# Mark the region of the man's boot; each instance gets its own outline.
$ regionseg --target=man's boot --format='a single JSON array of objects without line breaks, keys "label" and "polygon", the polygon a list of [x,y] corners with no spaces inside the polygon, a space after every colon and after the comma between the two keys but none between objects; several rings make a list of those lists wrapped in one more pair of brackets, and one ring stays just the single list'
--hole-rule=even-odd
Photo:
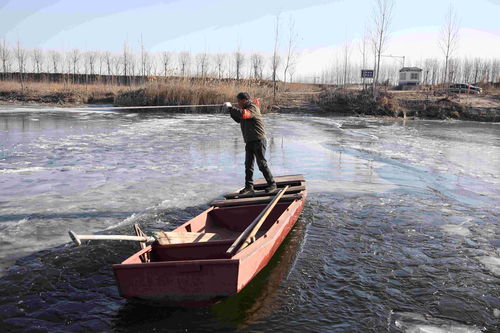
[{"label": "man's boot", "polygon": [[239,191],[239,194],[252,194],[254,193],[254,189],[253,186],[245,186],[245,188]]},{"label": "man's boot", "polygon": [[271,193],[276,191],[277,190],[277,186],[275,182],[272,183],[267,185],[269,186],[265,187],[265,192],[267,193]]}]

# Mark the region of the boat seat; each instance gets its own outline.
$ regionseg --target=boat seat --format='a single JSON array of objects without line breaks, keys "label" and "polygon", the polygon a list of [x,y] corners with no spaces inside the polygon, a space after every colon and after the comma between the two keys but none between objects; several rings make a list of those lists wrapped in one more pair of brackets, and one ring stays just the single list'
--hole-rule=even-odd
[{"label": "boat seat", "polygon": [[187,232],[157,232],[153,235],[159,245],[179,244],[184,243],[195,243],[206,242],[215,240],[219,240],[222,238],[218,234],[214,233],[209,233]]}]

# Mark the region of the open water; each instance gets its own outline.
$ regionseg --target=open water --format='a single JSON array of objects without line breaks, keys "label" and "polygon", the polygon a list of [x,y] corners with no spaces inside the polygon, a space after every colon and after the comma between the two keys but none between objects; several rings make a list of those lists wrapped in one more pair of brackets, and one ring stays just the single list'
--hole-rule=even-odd
[{"label": "open water", "polygon": [[244,146],[238,125],[225,115],[139,113],[56,110],[49,108],[0,106],[0,332],[201,332],[206,331],[359,332],[499,332],[500,321],[500,124],[451,121],[401,121],[304,115],[265,115],[269,139],[268,158],[274,175],[304,173],[310,193],[303,214],[273,260],[241,294],[210,307],[188,308],[166,308],[127,301],[119,297],[110,267],[138,249],[129,242],[96,242],[76,248],[69,243],[68,229],[80,233],[132,233],[132,225],[138,222],[147,233],[158,230],[171,230],[208,207],[210,201],[243,185]]}]

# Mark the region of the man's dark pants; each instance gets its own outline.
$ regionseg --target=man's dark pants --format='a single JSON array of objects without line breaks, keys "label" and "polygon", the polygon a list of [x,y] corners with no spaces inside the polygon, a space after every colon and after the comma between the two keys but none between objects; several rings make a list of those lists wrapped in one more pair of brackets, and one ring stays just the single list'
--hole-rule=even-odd
[{"label": "man's dark pants", "polygon": [[256,159],[259,170],[261,171],[268,184],[274,183],[274,179],[268,166],[265,156],[267,141],[266,139],[262,139],[258,141],[254,141],[246,143],[245,150],[246,154],[245,159],[245,187],[253,187],[253,183],[254,161]]}]

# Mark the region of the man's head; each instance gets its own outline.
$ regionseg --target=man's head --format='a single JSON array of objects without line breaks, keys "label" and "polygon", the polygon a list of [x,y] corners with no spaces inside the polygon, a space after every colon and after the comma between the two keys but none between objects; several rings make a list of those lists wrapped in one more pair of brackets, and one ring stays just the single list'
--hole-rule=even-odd
[{"label": "man's head", "polygon": [[250,101],[250,95],[246,92],[240,92],[237,96],[238,105],[242,108]]}]

